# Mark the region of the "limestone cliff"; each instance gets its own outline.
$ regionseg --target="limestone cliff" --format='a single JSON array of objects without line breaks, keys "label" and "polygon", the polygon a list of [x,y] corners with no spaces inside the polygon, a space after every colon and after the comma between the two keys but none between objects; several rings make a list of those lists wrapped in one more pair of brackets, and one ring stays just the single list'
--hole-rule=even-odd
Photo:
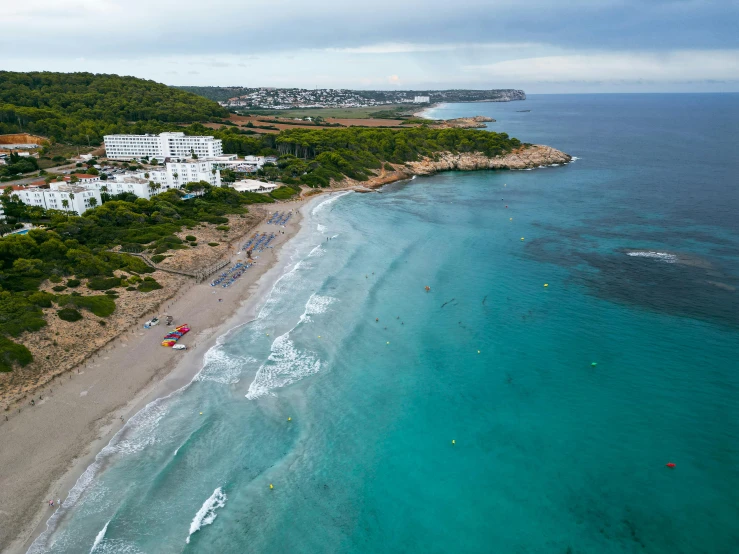
[{"label": "limestone cliff", "polygon": [[421,160],[400,165],[393,165],[394,171],[390,171],[383,169],[375,176],[364,182],[347,179],[333,185],[339,187],[346,188],[350,187],[363,189],[379,187],[400,180],[407,179],[415,175],[429,175],[444,171],[456,170],[465,171],[493,169],[527,169],[558,164],[567,164],[573,159],[570,155],[548,146],[540,145],[531,145],[522,147],[504,155],[489,157],[482,153],[458,153],[444,152],[440,153],[433,159],[427,157]]},{"label": "limestone cliff", "polygon": [[527,147],[523,147],[502,156],[489,157],[482,153],[469,153],[455,154],[448,152],[440,153],[436,160],[427,158],[420,161],[407,163],[414,175],[426,175],[441,171],[456,170],[505,169],[525,169],[555,164],[561,164],[570,162],[572,158],[567,154],[545,145],[532,145]]}]

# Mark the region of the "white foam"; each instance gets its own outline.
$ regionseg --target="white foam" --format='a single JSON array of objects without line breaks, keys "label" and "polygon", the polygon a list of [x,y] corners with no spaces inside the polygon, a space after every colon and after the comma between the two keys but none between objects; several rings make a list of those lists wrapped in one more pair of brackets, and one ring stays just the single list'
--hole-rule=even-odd
[{"label": "white foam", "polygon": [[321,233],[325,232],[327,228],[323,225],[319,223],[317,225],[317,231]]},{"label": "white foam", "polygon": [[289,332],[277,338],[273,343],[271,352],[267,360],[259,369],[245,396],[251,400],[264,396],[274,389],[283,387],[300,380],[309,375],[317,373],[320,369],[321,362],[316,355],[310,352],[298,350],[293,342],[289,338]]},{"label": "white foam", "polygon": [[219,347],[211,349],[206,353],[204,366],[194,379],[197,381],[208,381],[226,385],[235,384],[239,382],[242,370],[249,364],[258,362],[254,357],[245,357],[231,356],[226,353],[221,345]]},{"label": "white foam", "polygon": [[633,252],[628,252],[627,254],[628,256],[650,258],[658,260],[667,263],[675,263],[678,259],[676,255],[664,252],[648,251],[637,251]]},{"label": "white foam", "polygon": [[219,486],[208,499],[203,504],[196,514],[191,523],[186,543],[190,544],[190,537],[204,526],[211,525],[217,516],[216,510],[225,506],[227,497]]},{"label": "white foam", "polygon": [[92,554],[98,546],[103,540],[105,536],[110,520],[104,525],[104,526],[100,532],[97,535],[92,546],[90,553]]},{"label": "white foam", "polygon": [[352,192],[353,191],[346,191],[338,194],[331,195],[325,200],[313,208],[311,215],[315,216],[326,207],[333,203],[340,198]]},{"label": "white foam", "polygon": [[312,294],[305,306],[305,314],[308,315],[325,313],[330,305],[338,299],[330,296],[325,296],[314,294]]}]

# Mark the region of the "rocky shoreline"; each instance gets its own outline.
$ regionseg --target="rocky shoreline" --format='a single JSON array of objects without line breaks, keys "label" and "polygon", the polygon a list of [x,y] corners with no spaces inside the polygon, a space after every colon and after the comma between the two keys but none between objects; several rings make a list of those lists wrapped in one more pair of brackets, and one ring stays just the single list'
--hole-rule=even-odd
[{"label": "rocky shoreline", "polygon": [[572,156],[566,153],[545,145],[528,145],[500,156],[490,157],[481,152],[473,153],[459,153],[443,152],[432,158],[427,157],[419,161],[409,162],[404,165],[398,164],[392,164],[394,171],[389,171],[383,168],[378,175],[366,181],[358,181],[346,178],[335,186],[343,188],[374,189],[396,181],[407,179],[419,175],[430,175],[445,171],[468,171],[496,169],[501,170],[522,170],[540,167],[566,164],[572,161]]}]

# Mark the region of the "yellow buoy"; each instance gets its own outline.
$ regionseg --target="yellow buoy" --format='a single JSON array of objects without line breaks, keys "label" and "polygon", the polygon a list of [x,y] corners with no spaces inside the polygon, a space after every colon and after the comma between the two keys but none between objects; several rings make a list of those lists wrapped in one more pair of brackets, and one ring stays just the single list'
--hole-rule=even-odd
[{"label": "yellow buoy", "polygon": [[318,338],[320,339],[321,337],[319,334]]},{"label": "yellow buoy", "polygon": [[200,412],[200,415],[203,415],[203,412]]},{"label": "yellow buoy", "polygon": [[453,445],[457,443],[456,442],[453,438],[452,443]]},{"label": "yellow buoy", "polygon": [[274,489],[273,484],[270,483],[269,487],[270,489]]},{"label": "yellow buoy", "polygon": [[548,287],[548,284],[546,283],[542,286],[547,287]]},{"label": "yellow buoy", "polygon": [[291,417],[288,417],[288,421],[291,421]]},{"label": "yellow buoy", "polygon": [[524,241],[525,240],[524,237],[520,237],[522,238],[519,240]]},{"label": "yellow buoy", "polygon": [[512,221],[512,218],[509,218],[509,221]]},{"label": "yellow buoy", "polygon": [[389,340],[386,344],[390,345],[388,344],[390,344]]},{"label": "yellow buoy", "polygon": [[476,352],[479,354],[482,352],[479,350]]}]

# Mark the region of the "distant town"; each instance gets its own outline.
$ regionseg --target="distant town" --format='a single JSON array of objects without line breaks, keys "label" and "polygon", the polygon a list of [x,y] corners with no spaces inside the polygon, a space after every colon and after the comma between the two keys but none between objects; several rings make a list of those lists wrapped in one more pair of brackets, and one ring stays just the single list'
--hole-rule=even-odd
[{"label": "distant town", "polygon": [[412,90],[372,91],[341,89],[311,89],[262,87],[258,88],[232,87],[178,87],[182,89],[219,102],[223,106],[230,109],[236,108],[245,109],[268,109],[273,110],[303,108],[349,108],[404,104],[424,105],[442,102],[503,102],[519,100],[525,100],[526,96],[523,90],[505,89],[479,90]]}]

